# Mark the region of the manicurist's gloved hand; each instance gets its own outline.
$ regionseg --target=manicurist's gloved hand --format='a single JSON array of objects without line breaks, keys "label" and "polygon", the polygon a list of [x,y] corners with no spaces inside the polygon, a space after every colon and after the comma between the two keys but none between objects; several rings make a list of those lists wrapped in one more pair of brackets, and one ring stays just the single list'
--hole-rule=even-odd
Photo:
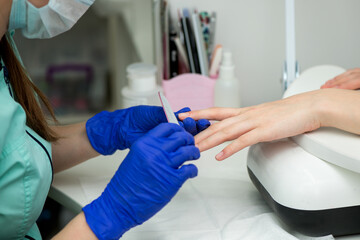
[{"label": "manicurist's gloved hand", "polygon": [[176,112],[175,113],[175,114],[178,119],[180,126],[184,127],[183,128],[194,136],[207,128],[211,125],[210,121],[206,119],[200,119],[196,121],[190,117],[186,118],[182,121],[178,118],[178,114],[188,112],[189,112],[192,110],[188,107],[186,107]]},{"label": "manicurist's gloved hand", "polygon": [[197,147],[194,146],[194,138],[180,126],[170,123],[163,123],[151,130],[132,145],[130,151],[109,183],[100,197],[88,205],[83,208],[88,225],[99,239],[118,239],[129,229],[142,223],[150,218],[168,203],[187,179],[197,176],[197,170],[196,166],[191,164],[181,166],[188,160],[194,160],[200,158],[200,153]]},{"label": "manicurist's gloved hand", "polygon": [[[108,155],[113,154],[117,149],[122,150],[128,148],[139,138],[159,124],[167,122],[165,114],[162,107],[152,106],[138,106],[111,112],[104,111],[97,114],[86,122],[86,128],[88,139],[95,150],[102,155]],[[207,128],[211,123],[207,120],[203,119],[196,121],[190,118],[185,119],[181,124],[187,131],[194,135]],[[175,113],[176,115],[180,113],[190,111],[190,108],[185,108]]]}]

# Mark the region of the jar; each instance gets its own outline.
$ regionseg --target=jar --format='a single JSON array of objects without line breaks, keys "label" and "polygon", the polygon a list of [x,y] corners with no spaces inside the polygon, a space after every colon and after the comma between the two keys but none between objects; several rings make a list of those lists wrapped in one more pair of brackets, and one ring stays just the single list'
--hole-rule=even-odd
[{"label": "jar", "polygon": [[123,108],[128,108],[133,106],[142,105],[155,105],[159,106],[160,104],[158,96],[158,91],[161,91],[161,87],[156,84],[157,69],[155,65],[143,63],[135,63],[127,66],[127,73],[128,85],[122,88],[122,102]]}]

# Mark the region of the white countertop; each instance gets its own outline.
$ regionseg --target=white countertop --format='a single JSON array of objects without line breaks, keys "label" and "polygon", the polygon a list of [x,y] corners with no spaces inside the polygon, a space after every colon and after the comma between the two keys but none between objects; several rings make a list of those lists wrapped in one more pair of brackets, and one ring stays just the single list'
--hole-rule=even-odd
[{"label": "white countertop", "polygon": [[[122,239],[139,240],[161,239],[168,240],[192,239],[201,240],[260,239],[281,239],[309,239],[301,235],[298,235],[279,222],[251,182],[247,174],[246,161],[248,149],[243,150],[222,162],[216,161],[214,157],[226,144],[222,145],[202,153],[201,159],[193,162],[198,166],[199,172],[198,177],[187,181],[168,205],[151,219],[142,225],[131,230],[124,235]],[[114,155],[97,157],[75,167],[55,175],[53,185],[48,195],[74,212],[80,212],[81,208],[99,196],[125,156],[128,151],[118,151]],[[343,240],[360,239],[360,235],[351,237],[337,238]]]}]

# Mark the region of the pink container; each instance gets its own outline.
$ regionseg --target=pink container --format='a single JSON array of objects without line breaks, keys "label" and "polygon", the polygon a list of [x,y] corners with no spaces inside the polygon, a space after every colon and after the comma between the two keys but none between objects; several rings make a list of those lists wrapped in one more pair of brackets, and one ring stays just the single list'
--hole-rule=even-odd
[{"label": "pink container", "polygon": [[197,110],[212,107],[214,106],[214,92],[215,80],[202,75],[196,74],[183,74],[169,80],[164,80],[162,85],[163,87],[164,93],[171,106],[174,111],[177,111],[184,107],[189,107],[193,110]]}]

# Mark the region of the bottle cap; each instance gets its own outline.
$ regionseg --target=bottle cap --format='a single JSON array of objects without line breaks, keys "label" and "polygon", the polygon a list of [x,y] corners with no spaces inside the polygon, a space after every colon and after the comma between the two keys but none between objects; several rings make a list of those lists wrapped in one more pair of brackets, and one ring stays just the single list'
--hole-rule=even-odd
[{"label": "bottle cap", "polygon": [[232,53],[229,51],[224,51],[222,60],[219,73],[219,79],[227,80],[231,80],[234,79],[235,75],[234,71],[234,67],[232,59]]},{"label": "bottle cap", "polygon": [[139,92],[143,92],[152,91],[157,88],[156,87],[156,74],[157,70],[156,66],[155,66],[151,64],[141,63],[136,63],[129,65],[127,68],[127,72],[129,88],[132,91]]},{"label": "bottle cap", "polygon": [[223,54],[222,66],[233,66],[232,57],[232,53],[229,51],[225,51]]}]

